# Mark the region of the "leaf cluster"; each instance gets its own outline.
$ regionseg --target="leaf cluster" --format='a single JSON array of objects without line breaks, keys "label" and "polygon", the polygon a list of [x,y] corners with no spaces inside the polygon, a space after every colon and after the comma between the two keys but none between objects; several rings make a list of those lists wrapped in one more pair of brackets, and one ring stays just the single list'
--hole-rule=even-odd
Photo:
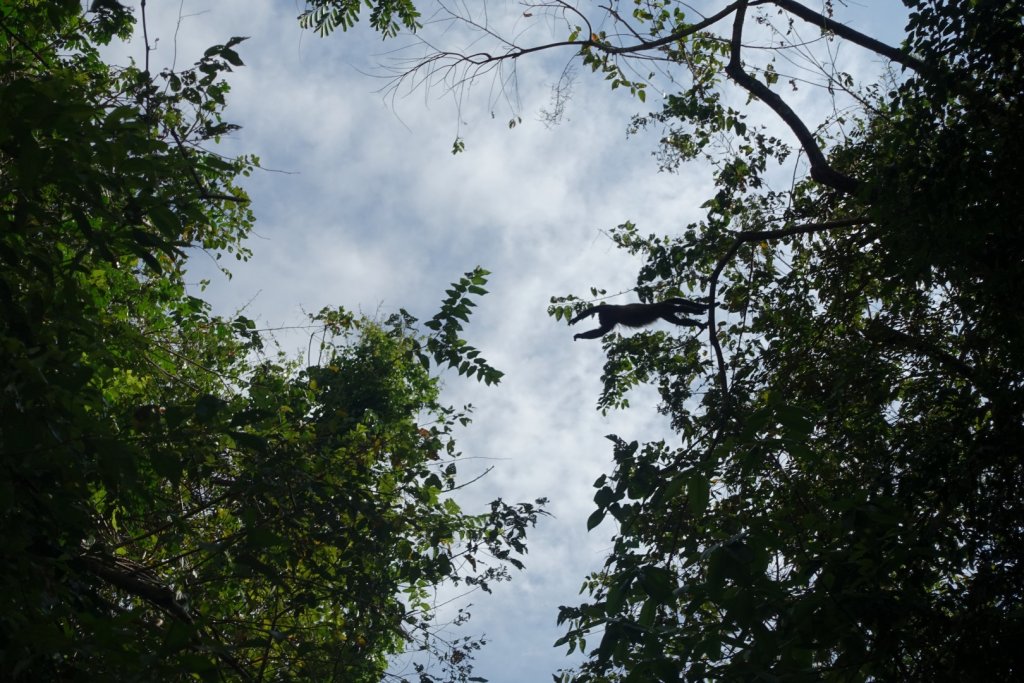
[{"label": "leaf cluster", "polygon": [[320,36],[327,36],[340,27],[343,31],[347,31],[356,25],[364,8],[370,8],[369,23],[372,28],[382,34],[383,38],[394,37],[403,29],[413,32],[422,27],[419,22],[420,12],[411,0],[307,0],[306,7],[299,16],[299,24],[302,28],[315,30]]},{"label": "leaf cluster", "polygon": [[[608,339],[600,408],[627,407],[629,390],[642,383],[656,385],[680,444],[627,442],[614,436],[616,470],[598,479],[590,529],[611,517],[619,526],[604,568],[584,581],[585,602],[559,612],[567,631],[559,643],[588,653],[585,665],[560,677],[564,681],[1010,679],[1020,674],[1014,642],[1024,632],[1019,525],[1024,464],[1019,445],[1024,434],[1024,335],[1020,270],[1024,252],[1019,223],[1024,206],[1014,184],[1023,170],[1017,123],[1022,112],[1022,9],[1008,3],[919,3],[912,4],[907,50],[928,65],[887,89],[877,89],[842,141],[829,148],[826,163],[858,180],[854,194],[806,178],[784,192],[769,188],[761,179],[786,150],[763,133],[751,130],[699,82],[635,125],[665,124],[669,158],[680,161],[706,154],[716,159],[716,194],[705,202],[706,218],[678,233],[643,235],[630,223],[613,233],[619,246],[644,258],[636,284],[641,295],[704,286],[714,304],[710,360],[693,341],[658,332]],[[725,132],[732,136],[715,153],[710,146]]]},{"label": "leaf cluster", "polygon": [[[521,564],[525,533],[543,512],[542,503],[512,504],[496,501],[483,514],[464,513],[451,497],[459,483],[452,429],[469,418],[440,403],[431,357],[492,384],[501,375],[458,336],[486,277],[479,268],[454,285],[440,312],[427,325],[437,336],[421,337],[406,315],[380,324],[327,308],[310,321],[321,341],[319,362],[305,367],[287,357],[267,355],[268,335],[246,316],[220,317],[184,286],[186,257],[191,249],[246,258],[244,239],[253,223],[246,196],[234,180],[253,169],[253,159],[226,159],[206,147],[234,128],[221,117],[227,88],[221,76],[241,63],[236,38],[209,49],[192,68],[152,76],[146,67],[115,68],[102,62],[96,46],[131,31],[132,14],[112,2],[84,15],[78,2],[12,3],[0,3],[0,394],[0,524],[5,530],[0,576],[0,678],[15,681],[177,680],[376,681],[385,673],[389,655],[416,648],[450,663],[447,680],[465,680],[478,640],[448,641],[438,635],[433,603],[436,587],[450,582],[486,589]],[[437,680],[424,668],[420,681]]]}]

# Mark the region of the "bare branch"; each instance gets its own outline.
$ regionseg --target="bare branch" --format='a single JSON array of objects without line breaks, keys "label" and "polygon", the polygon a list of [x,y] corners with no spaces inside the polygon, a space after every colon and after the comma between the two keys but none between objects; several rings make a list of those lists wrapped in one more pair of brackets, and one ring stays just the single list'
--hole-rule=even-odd
[{"label": "bare branch", "polygon": [[826,31],[831,32],[864,48],[872,51],[919,73],[927,74],[932,71],[926,63],[893,47],[855,30],[843,24],[812,10],[793,0],[771,0],[772,3],[807,22],[815,25]]}]

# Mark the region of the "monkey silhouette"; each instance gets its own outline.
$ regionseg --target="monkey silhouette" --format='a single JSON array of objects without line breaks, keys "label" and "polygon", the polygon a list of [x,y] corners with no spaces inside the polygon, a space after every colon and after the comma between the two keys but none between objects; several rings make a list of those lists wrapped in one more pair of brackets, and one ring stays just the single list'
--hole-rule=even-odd
[{"label": "monkey silhouette", "polygon": [[596,329],[574,335],[574,340],[599,338],[608,333],[617,325],[633,328],[644,327],[660,319],[679,325],[697,327],[704,330],[706,324],[686,317],[682,314],[699,314],[707,311],[708,305],[677,297],[654,303],[638,303],[619,305],[601,304],[588,308],[570,320],[570,324],[574,324],[587,317],[597,315],[600,326]]}]

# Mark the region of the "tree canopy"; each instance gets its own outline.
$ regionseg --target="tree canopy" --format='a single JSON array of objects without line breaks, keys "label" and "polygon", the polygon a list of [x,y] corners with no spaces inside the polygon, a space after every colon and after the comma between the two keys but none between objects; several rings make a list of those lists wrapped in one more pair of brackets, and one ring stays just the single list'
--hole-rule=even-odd
[{"label": "tree canopy", "polygon": [[477,296],[486,293],[487,271],[477,268],[453,284],[437,315],[421,324],[405,311],[384,320],[361,319],[338,309],[325,309],[309,320],[319,356],[305,363],[269,351],[267,334],[246,316],[221,317],[184,285],[189,252],[248,258],[244,240],[254,221],[237,178],[254,170],[254,158],[227,159],[216,152],[215,141],[235,128],[222,117],[228,86],[222,75],[241,65],[238,37],[212,47],[189,69],[152,73],[148,63],[117,67],[104,63],[98,47],[131,33],[135,17],[117,2],[96,2],[84,15],[79,2],[0,2],[0,521],[5,533],[0,575],[0,676],[5,680],[378,681],[386,674],[389,655],[420,648],[444,664],[440,671],[417,666],[417,680],[467,680],[476,639],[445,640],[435,632],[433,590],[451,582],[487,588],[520,562],[526,530],[542,512],[539,504],[494,502],[481,514],[465,514],[451,497],[459,484],[452,428],[470,418],[440,402],[436,368],[447,367],[492,385],[502,376],[460,337]]},{"label": "tree canopy", "polygon": [[[570,2],[527,3],[520,22],[538,16],[556,31],[548,42],[529,43],[492,9],[446,5],[440,14],[478,32],[471,50],[428,49],[405,75],[453,89],[506,70],[537,52],[562,50],[644,103],[653,83],[666,92],[659,108],[630,123],[663,131],[660,159],[666,171],[695,160],[706,164],[717,184],[700,221],[647,234],[628,222],[613,232],[617,245],[645,260],[635,282],[642,301],[685,295],[709,302],[707,343],[686,330],[607,336],[601,410],[627,407],[630,388],[654,385],[680,441],[643,443],[613,436],[616,469],[597,480],[592,528],[608,517],[619,525],[604,569],[585,580],[586,601],[559,614],[568,631],[560,643],[587,653],[587,661],[566,681],[789,680],[1007,680],[1020,675],[1016,647],[1024,633],[1023,443],[1024,431],[1024,248],[1020,120],[1024,120],[1024,8],[1019,2],[909,0],[904,42],[892,46],[842,23],[830,2],[814,4],[780,0],[690,3],[639,0],[589,8]],[[892,66],[888,74],[866,84],[806,54],[806,27],[825,45],[845,45]],[[807,119],[796,103],[799,88],[817,87],[825,118]],[[584,305],[579,296],[553,297],[553,317],[567,320]],[[317,13],[355,3],[316,0]]]},{"label": "tree canopy", "polygon": [[[662,169],[700,161],[716,181],[697,222],[648,232],[628,222],[611,233],[618,246],[643,260],[634,287],[642,302],[680,296],[708,303],[706,338],[687,329],[607,335],[600,410],[628,408],[632,388],[653,385],[677,439],[646,442],[611,435],[616,468],[597,479],[590,525],[618,524],[605,566],[584,580],[582,604],[560,608],[561,644],[587,655],[581,667],[557,675],[563,681],[794,680],[1013,680],[1021,675],[1016,648],[1024,633],[1024,467],[1024,349],[1021,122],[1024,118],[1024,6],[1000,0],[910,0],[904,41],[891,45],[843,24],[831,4],[775,0],[690,3],[640,0],[587,9],[561,0],[515,8],[518,18],[544,17],[557,32],[548,43],[522,44],[481,5],[442,6],[441,14],[483,34],[470,52],[431,48],[405,74],[432,74],[419,82],[459,88],[543,51],[563,50],[645,107],[655,83],[665,96],[628,125],[660,131]],[[267,354],[265,335],[246,317],[220,318],[182,282],[189,249],[244,259],[252,215],[236,179],[254,169],[253,158],[225,159],[208,148],[233,127],[223,117],[226,71],[241,65],[237,38],[211,48],[191,69],[153,74],[148,63],[116,69],[100,60],[97,46],[130,32],[133,18],[118,2],[52,2],[0,2],[0,454],[0,509],[7,547],[0,569],[0,670],[14,680],[379,680],[388,655],[414,646],[441,649],[449,680],[469,680],[473,642],[445,644],[431,632],[429,589],[449,580],[483,585],[503,577],[541,508],[495,501],[484,515],[466,515],[446,494],[457,485],[451,426],[467,417],[442,404],[431,368],[442,366],[493,384],[501,375],[460,337],[487,272],[474,269],[453,285],[438,314],[421,325],[406,313],[372,322],[330,308],[313,317],[321,354],[316,364]],[[424,29],[420,6],[406,0],[309,0],[298,21],[323,35],[356,25],[362,12],[385,38]],[[889,63],[890,72],[866,84],[813,56],[799,75],[789,73],[806,53],[798,25],[826,46],[842,44]],[[589,302],[571,294],[552,299],[552,317],[567,320]],[[827,113],[812,120],[795,94],[814,86]]]}]

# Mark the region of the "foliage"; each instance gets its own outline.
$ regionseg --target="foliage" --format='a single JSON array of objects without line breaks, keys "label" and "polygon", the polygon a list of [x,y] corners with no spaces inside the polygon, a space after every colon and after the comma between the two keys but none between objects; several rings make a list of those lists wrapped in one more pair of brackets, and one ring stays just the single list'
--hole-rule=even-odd
[{"label": "foliage", "polygon": [[326,36],[340,27],[345,32],[357,24],[364,6],[370,8],[369,22],[372,28],[380,33],[386,38],[395,36],[404,28],[412,32],[421,27],[418,19],[420,15],[412,0],[307,0],[306,7],[299,16],[299,23],[302,28],[312,29],[322,36]]},{"label": "foliage", "polygon": [[[644,235],[631,223],[618,227],[615,241],[644,260],[635,289],[644,301],[700,289],[711,304],[709,347],[662,331],[608,337],[601,409],[627,406],[631,386],[653,383],[682,445],[614,440],[616,469],[598,480],[591,529],[609,516],[619,525],[606,567],[585,581],[586,603],[560,610],[568,631],[561,643],[588,653],[586,664],[560,678],[586,681],[769,680],[1010,680],[1021,677],[1016,645],[1024,634],[1024,537],[1024,462],[1024,301],[1020,122],[1024,117],[1024,5],[998,0],[963,3],[904,0],[910,11],[904,46],[892,47],[833,18],[831,1],[820,11],[794,0],[716,2],[695,19],[687,3],[657,0],[598,8],[594,18],[572,3],[532,3],[524,16],[543,11],[567,33],[538,46],[498,35],[486,12],[462,5],[463,20],[494,44],[427,54],[405,77],[425,69],[457,88],[539,50],[574,50],[581,61],[642,101],[648,82],[677,84],[660,110],[634,119],[632,126],[663,128],[662,168],[700,159],[710,164],[717,185],[703,220],[675,233]],[[811,63],[836,110],[822,122],[804,121],[789,100],[801,83],[783,71],[808,50],[794,25],[892,62],[891,78],[862,86],[829,64]],[[806,164],[790,187],[777,189],[780,165],[793,157],[791,146],[750,115],[770,111],[798,143]],[[569,319],[577,297],[553,298],[552,316]],[[745,106],[726,96],[733,85],[749,100]]]},{"label": "foliage", "polygon": [[[311,320],[321,336],[320,361],[309,367],[264,353],[265,335],[246,317],[222,318],[185,290],[183,276],[188,249],[247,258],[243,240],[253,222],[245,194],[233,181],[253,168],[254,158],[226,159],[204,147],[233,128],[220,117],[228,87],[220,75],[241,64],[235,39],[209,49],[193,68],[151,76],[148,65],[114,69],[101,61],[96,46],[131,33],[132,16],[117,3],[99,3],[85,16],[78,2],[1,2],[0,7],[0,354],[0,522],[5,530],[0,575],[0,671],[4,680],[341,680],[380,681],[389,655],[419,647],[444,660],[446,680],[468,680],[475,641],[446,642],[434,631],[433,589],[451,581],[488,589],[525,550],[524,533],[542,511],[537,505],[494,502],[483,515],[464,514],[450,496],[458,481],[452,426],[469,418],[441,404],[426,348],[436,358],[493,383],[501,376],[457,336],[486,274],[473,270],[429,326],[444,334],[422,338],[407,314],[378,323],[326,309]],[[421,669],[421,682],[436,675]]]},{"label": "foliage", "polygon": [[634,125],[666,124],[666,156],[673,164],[707,153],[716,135],[732,129],[734,156],[714,155],[718,193],[706,203],[707,218],[678,235],[643,236],[630,224],[615,233],[621,247],[645,257],[637,291],[652,298],[665,287],[705,285],[725,316],[715,330],[716,357],[709,358],[688,340],[669,343],[662,332],[609,342],[602,406],[613,406],[636,381],[654,382],[683,446],[616,442],[616,470],[596,482],[594,525],[608,515],[620,525],[605,570],[587,580],[588,601],[560,612],[570,649],[591,647],[587,663],[564,680],[1008,680],[1019,674],[1015,644],[1024,632],[1021,438],[1024,434],[1024,336],[1020,276],[1024,250],[1019,223],[1023,206],[1014,185],[1022,170],[1019,122],[1024,87],[1019,68],[1024,42],[1021,8],[1000,2],[966,6],[919,1],[910,19],[908,52],[929,64],[886,91],[866,92],[869,106],[822,162],[857,184],[802,181],[785,193],[768,189],[765,174],[787,152],[777,141],[745,124],[696,78],[692,89]]},{"label": "foliage", "polygon": [[468,322],[472,307],[476,306],[470,295],[482,296],[488,292],[484,287],[489,272],[479,267],[473,271],[468,272],[445,293],[449,296],[442,302],[441,310],[430,320],[423,325],[437,334],[427,339],[423,348],[414,340],[414,351],[425,366],[429,366],[429,360],[423,350],[430,353],[437,364],[444,362],[447,366],[468,377],[476,376],[486,384],[496,384],[504,374],[492,367],[480,356],[480,352],[461,338],[462,322]]}]

